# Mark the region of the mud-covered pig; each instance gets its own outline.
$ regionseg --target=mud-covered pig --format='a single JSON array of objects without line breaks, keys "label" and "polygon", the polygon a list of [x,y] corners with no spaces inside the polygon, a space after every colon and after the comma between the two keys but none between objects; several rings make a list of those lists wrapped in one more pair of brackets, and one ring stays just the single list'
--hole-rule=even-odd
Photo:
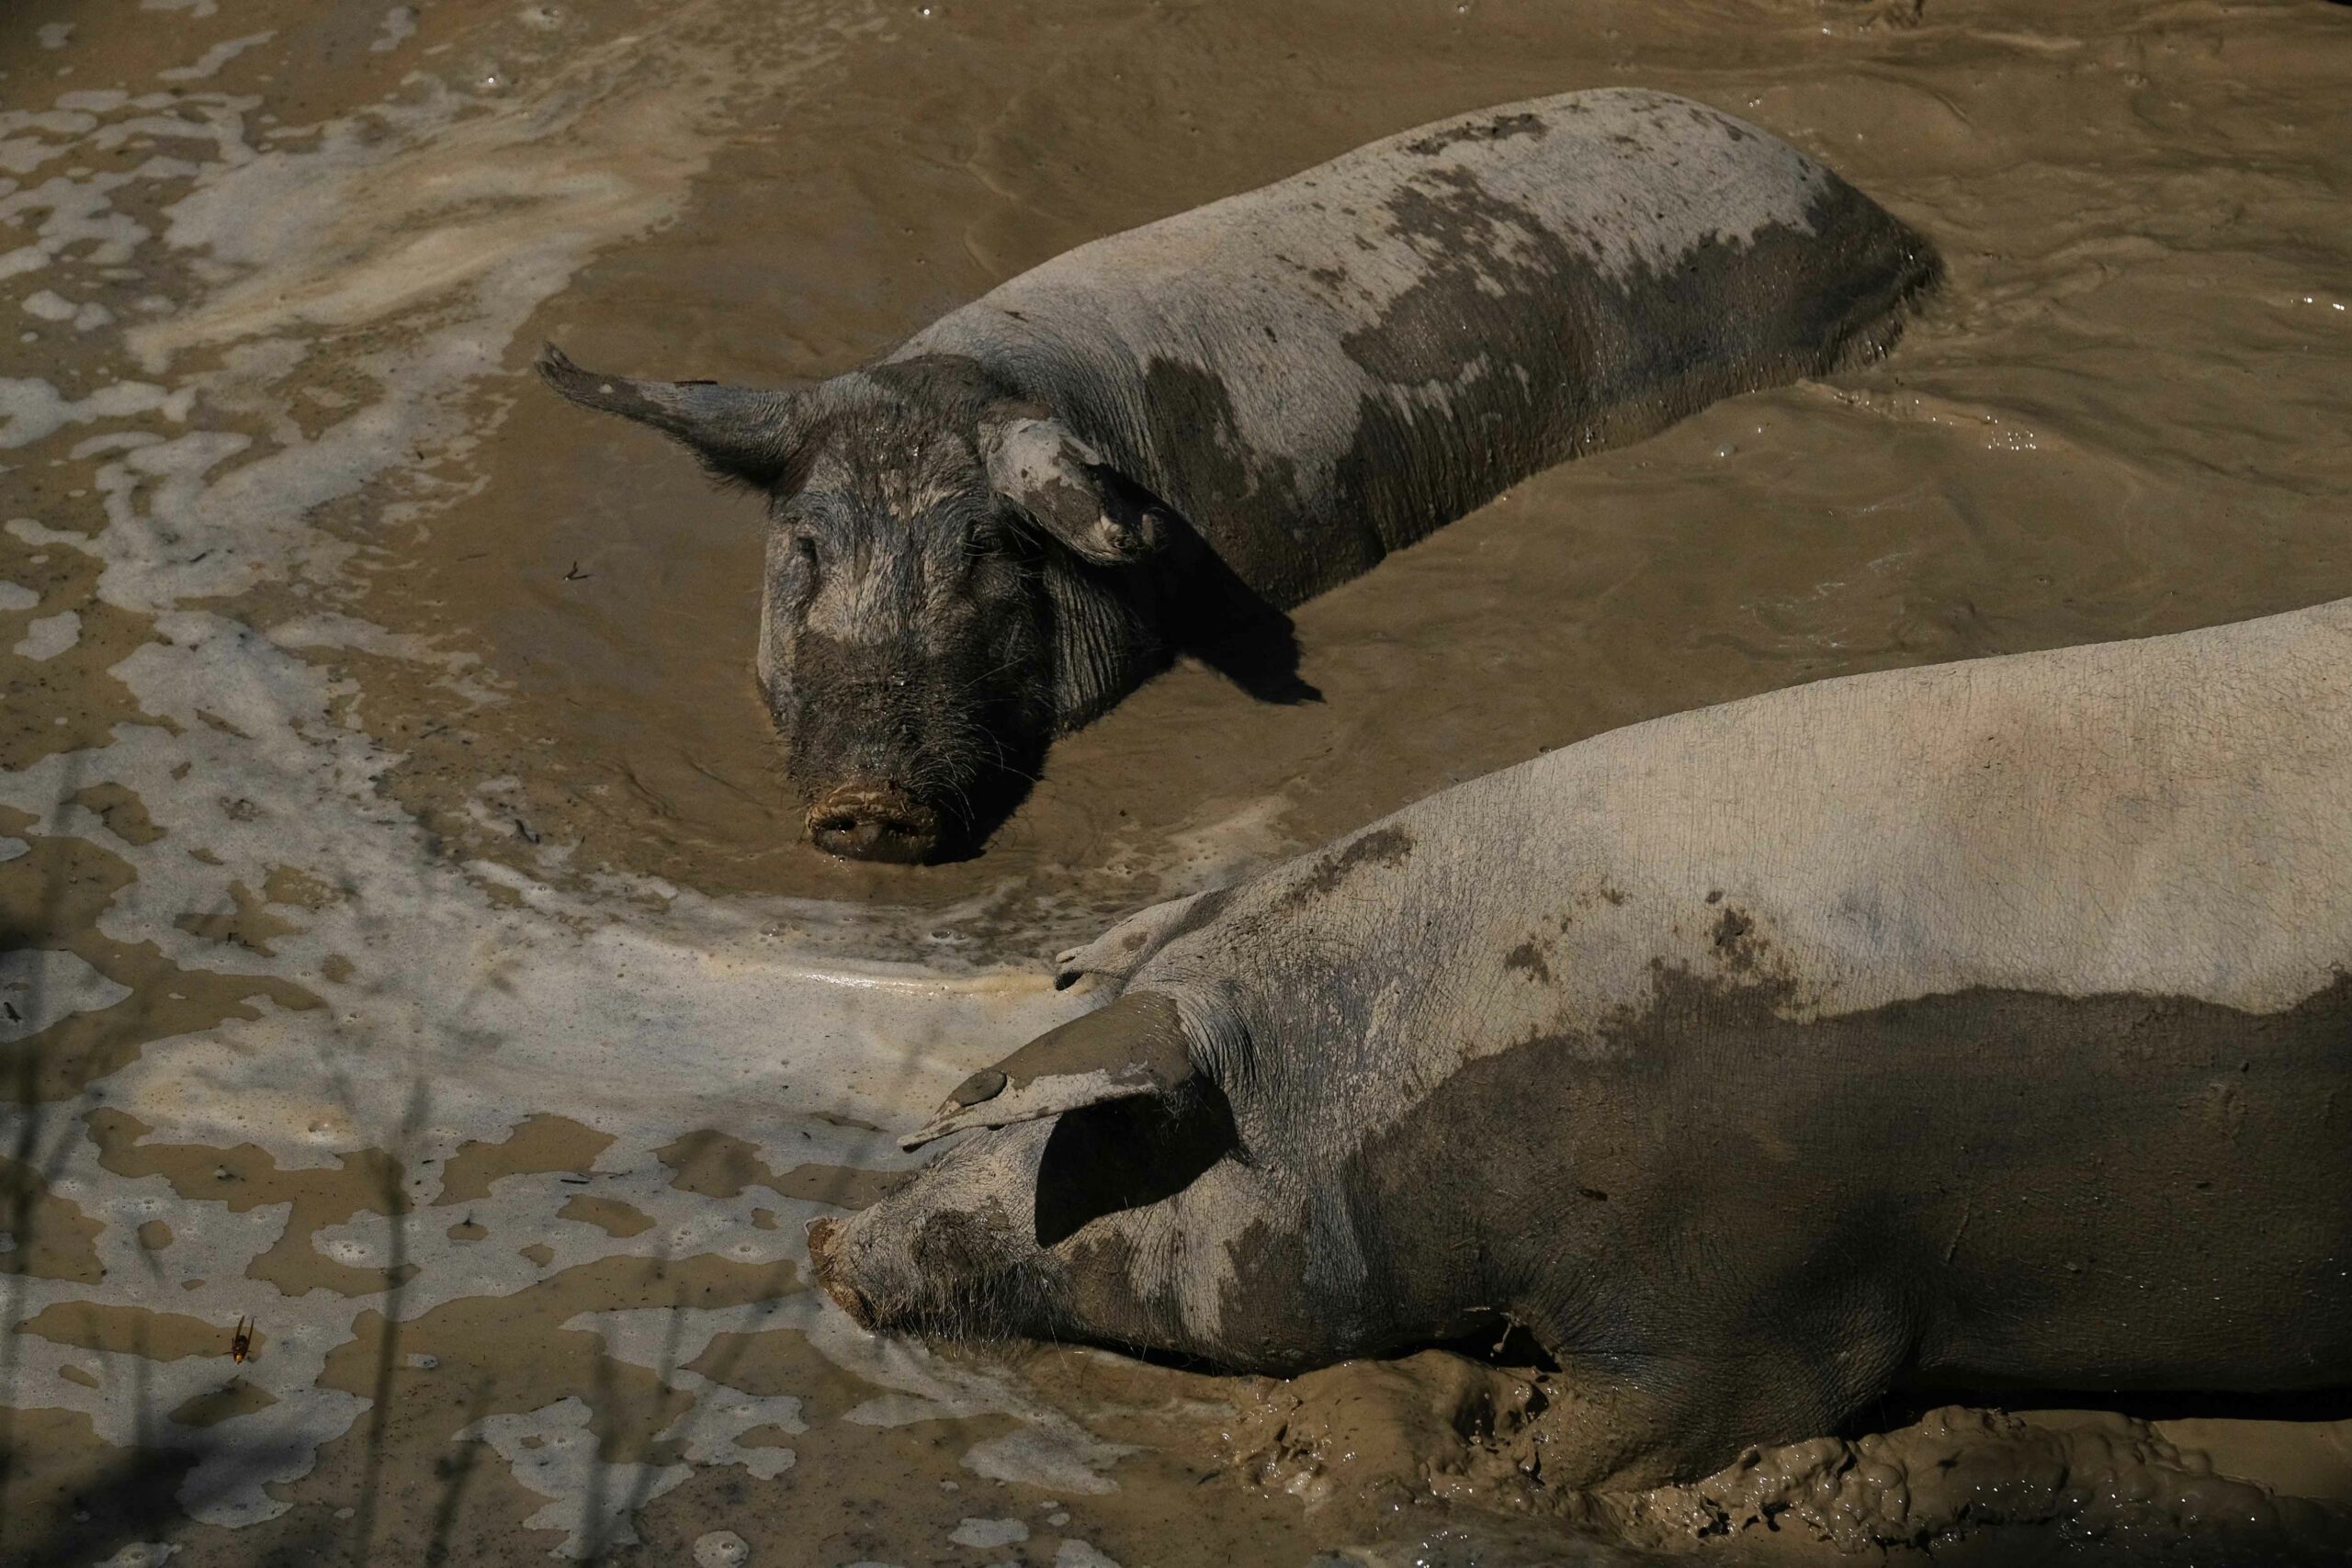
[{"label": "mud-covered pig", "polygon": [[971,1129],[903,1190],[809,1237],[819,1279],[862,1322],[891,1330],[1078,1337],[1279,1372],[1522,1325],[1557,1359],[1575,1401],[1546,1474],[1572,1484],[1642,1484],[1709,1473],[1748,1446],[1824,1433],[1891,1389],[2259,1392],[2352,1387],[2352,600],[2200,633],[1830,681],[1609,733],[1436,795],[1249,883],[1147,910],[1063,963],[1107,977],[1117,998],[970,1078],[910,1145]]},{"label": "mud-covered pig", "polygon": [[925,859],[991,828],[1055,735],[1087,722],[1185,648],[1204,649],[1349,578],[1549,463],[1654,430],[1721,396],[1818,373],[1883,350],[1939,265],[1922,239],[1818,164],[1746,123],[1689,100],[1647,91],[1606,89],[1495,107],[1393,137],[1272,186],[1082,246],[1016,277],[923,330],[879,361],[816,384],[778,391],[602,377],[548,350],[539,369],[567,399],[652,425],[689,446],[712,473],[765,495],[769,526],[756,668],[819,846],[847,856]]}]

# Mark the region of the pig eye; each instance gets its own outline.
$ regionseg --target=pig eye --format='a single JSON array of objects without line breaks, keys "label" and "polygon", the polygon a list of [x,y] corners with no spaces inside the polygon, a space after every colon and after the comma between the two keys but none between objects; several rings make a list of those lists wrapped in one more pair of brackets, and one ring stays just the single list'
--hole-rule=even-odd
[{"label": "pig eye", "polygon": [[961,579],[967,583],[994,577],[1011,557],[1006,542],[997,531],[985,525],[970,530],[965,536],[957,565]]},{"label": "pig eye", "polygon": [[808,534],[796,530],[781,536],[772,545],[771,579],[775,591],[787,603],[804,603],[814,592],[819,576],[819,555],[814,539]]},{"label": "pig eye", "polygon": [[967,571],[979,571],[1018,564],[1027,559],[1035,551],[1028,536],[1020,529],[995,519],[974,525],[965,537],[964,555]]}]

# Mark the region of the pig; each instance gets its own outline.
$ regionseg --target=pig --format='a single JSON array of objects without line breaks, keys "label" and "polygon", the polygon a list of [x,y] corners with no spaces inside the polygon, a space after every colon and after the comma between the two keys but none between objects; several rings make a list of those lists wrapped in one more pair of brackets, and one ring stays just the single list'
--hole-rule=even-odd
[{"label": "pig", "polygon": [[1112,999],[968,1077],[907,1145],[957,1135],[907,1187],[808,1236],[816,1278],[860,1324],[897,1333],[1075,1339],[1275,1374],[1524,1328],[1558,1364],[1566,1399],[1546,1479],[1616,1490],[1708,1475],[1750,1447],[1825,1435],[1893,1390],[2269,1393],[2352,1387],[2352,599],[2212,630],[1826,681],[1606,733],[1439,794],[1250,881],[1150,908],[1061,962]]},{"label": "pig", "polygon": [[1015,806],[1053,738],[1087,723],[1185,650],[1199,653],[1266,697],[1302,696],[1285,612],[1563,458],[1653,432],[1720,397],[1830,371],[1883,353],[1940,269],[1928,243],[1818,163],[1730,115],[1663,93],[1612,88],[1487,108],[1375,142],[1282,182],[1080,246],[1013,278],[859,369],[788,389],[632,380],[582,369],[550,344],[537,368],[570,400],[651,426],[687,446],[711,475],[764,496],[768,521],[755,671],[818,847],[841,856],[915,862],[967,852]]}]

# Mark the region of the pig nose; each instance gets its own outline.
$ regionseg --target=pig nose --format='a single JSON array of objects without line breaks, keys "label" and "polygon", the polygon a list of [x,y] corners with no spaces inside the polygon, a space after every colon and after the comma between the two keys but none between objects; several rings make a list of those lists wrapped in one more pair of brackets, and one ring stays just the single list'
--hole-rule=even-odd
[{"label": "pig nose", "polygon": [[860,1327],[871,1329],[875,1319],[871,1303],[862,1292],[840,1276],[835,1252],[840,1226],[837,1222],[826,1218],[811,1221],[806,1231],[808,1248],[813,1271],[820,1285]]},{"label": "pig nose", "polygon": [[911,863],[929,858],[939,847],[941,836],[940,814],[888,780],[858,777],[834,788],[810,807],[807,818],[810,838],[822,850],[841,857]]}]

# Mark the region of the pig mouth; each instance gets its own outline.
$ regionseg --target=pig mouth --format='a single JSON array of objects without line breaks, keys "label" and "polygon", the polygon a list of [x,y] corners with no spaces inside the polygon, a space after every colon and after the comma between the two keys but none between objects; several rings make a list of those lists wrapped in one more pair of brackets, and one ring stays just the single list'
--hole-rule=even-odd
[{"label": "pig mouth", "polygon": [[1058,1292],[1034,1269],[966,1250],[955,1238],[970,1239],[968,1229],[952,1217],[936,1230],[926,1224],[925,1233],[946,1237],[947,1255],[925,1258],[919,1240],[914,1256],[876,1272],[874,1258],[853,1240],[849,1223],[833,1219],[813,1219],[805,1231],[812,1280],[863,1330],[964,1342],[1067,1337],[1057,1327],[1068,1320]]},{"label": "pig mouth", "polygon": [[831,1219],[817,1219],[807,1229],[807,1243],[812,1271],[820,1286],[860,1327],[871,1331],[876,1327],[876,1314],[869,1300],[842,1275],[835,1254],[840,1224]]},{"label": "pig mouth", "polygon": [[944,826],[941,813],[894,783],[886,780],[854,779],[831,789],[810,805],[806,817],[809,837],[818,848],[841,858],[918,864],[935,857],[944,844]]}]

